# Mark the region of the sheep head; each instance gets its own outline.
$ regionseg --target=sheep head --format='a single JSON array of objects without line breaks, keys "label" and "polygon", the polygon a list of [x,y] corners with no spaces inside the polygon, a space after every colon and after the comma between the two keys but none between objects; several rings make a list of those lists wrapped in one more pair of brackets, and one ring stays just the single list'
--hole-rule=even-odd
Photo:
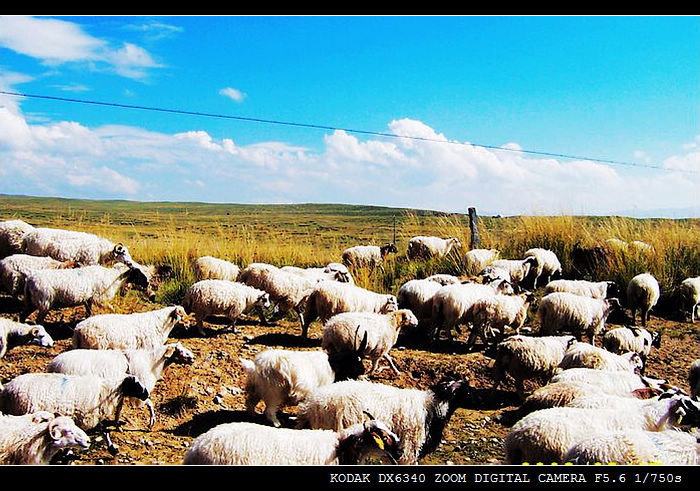
[{"label": "sheep head", "polygon": [[87,449],[90,444],[90,439],[86,433],[73,422],[72,418],[65,416],[60,416],[51,420],[48,425],[48,433],[53,441],[52,444],[55,448],[63,449],[64,448],[80,448]]},{"label": "sheep head", "polygon": [[137,377],[133,375],[128,375],[130,376],[125,377],[121,385],[121,390],[123,395],[127,397],[133,397],[137,398],[141,400],[145,400],[149,398],[149,392],[148,390]]},{"label": "sheep head", "polygon": [[52,347],[54,343],[52,338],[46,331],[44,327],[40,325],[34,325],[29,331],[30,339],[28,344],[37,345],[43,347]]}]

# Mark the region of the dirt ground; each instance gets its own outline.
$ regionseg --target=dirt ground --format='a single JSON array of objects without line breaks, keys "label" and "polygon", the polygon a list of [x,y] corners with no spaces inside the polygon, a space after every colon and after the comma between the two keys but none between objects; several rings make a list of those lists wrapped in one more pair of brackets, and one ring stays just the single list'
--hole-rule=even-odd
[{"label": "dirt ground", "polygon": [[[73,465],[143,465],[180,464],[189,445],[195,437],[217,424],[252,420],[244,411],[244,378],[238,357],[253,358],[256,353],[269,348],[304,349],[320,349],[320,324],[313,323],[308,340],[301,340],[299,323],[292,318],[277,321],[271,326],[263,327],[255,316],[239,320],[235,332],[218,319],[206,324],[208,335],[202,339],[195,330],[176,326],[168,342],[180,342],[194,353],[196,359],[193,365],[167,367],[151,396],[156,409],[157,423],[148,429],[148,410],[127,400],[121,418],[124,423],[120,430],[110,433],[120,452],[114,457],[108,452],[103,437],[93,433],[91,448],[76,455],[69,463]],[[447,426],[438,449],[424,458],[420,464],[433,465],[503,464],[503,439],[509,429],[504,416],[517,408],[513,385],[508,382],[497,391],[489,392],[482,407],[457,409]],[[475,387],[487,389],[491,387],[491,359],[477,346],[477,352],[467,353],[465,347],[466,336],[464,332],[454,343],[428,347],[416,339],[402,336],[391,354],[402,373],[397,376],[388,367],[372,376],[372,380],[399,386],[425,389],[445,375],[454,375],[467,380]],[[652,317],[648,328],[665,332],[660,349],[652,352],[647,365],[647,375],[665,379],[687,390],[687,371],[691,362],[700,357],[699,337],[700,325]],[[52,348],[21,346],[10,350],[0,362],[0,382],[5,383],[18,374],[45,370],[51,358],[71,347],[71,328],[86,315],[81,307],[51,312],[44,324],[56,342]],[[4,317],[16,318],[16,307],[8,297],[0,297],[0,311]],[[293,426],[295,407],[287,407],[281,419],[285,425]],[[261,415],[253,421],[265,423]],[[149,307],[140,305],[141,311]],[[262,402],[257,411],[262,412]]]}]

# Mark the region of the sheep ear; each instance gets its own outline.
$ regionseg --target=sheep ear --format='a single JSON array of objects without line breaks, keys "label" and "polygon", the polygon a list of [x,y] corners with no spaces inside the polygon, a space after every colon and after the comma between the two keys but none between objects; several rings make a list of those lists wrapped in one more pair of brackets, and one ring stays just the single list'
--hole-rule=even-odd
[{"label": "sheep ear", "polygon": [[[364,353],[368,343],[368,331],[365,331],[364,335],[359,347],[358,347],[356,351],[361,354]],[[358,330],[359,328],[361,326],[358,326]]]}]

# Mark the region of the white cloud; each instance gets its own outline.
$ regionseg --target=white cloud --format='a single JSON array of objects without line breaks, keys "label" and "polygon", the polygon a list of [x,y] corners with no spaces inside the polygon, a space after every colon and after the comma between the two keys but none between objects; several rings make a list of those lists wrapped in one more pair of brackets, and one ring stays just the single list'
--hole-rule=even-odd
[{"label": "white cloud", "polygon": [[239,103],[243,101],[248,95],[237,89],[229,87],[219,90],[219,94],[229,98]]},{"label": "white cloud", "polygon": [[45,65],[54,66],[66,63],[84,62],[95,68],[98,64],[105,64],[120,75],[131,78],[143,78],[147,73],[147,69],[160,67],[146,50],[133,44],[125,43],[121,47],[113,48],[105,41],[91,36],[83,31],[79,25],[58,19],[17,16],[0,16],[0,45],[19,53],[41,60]]}]

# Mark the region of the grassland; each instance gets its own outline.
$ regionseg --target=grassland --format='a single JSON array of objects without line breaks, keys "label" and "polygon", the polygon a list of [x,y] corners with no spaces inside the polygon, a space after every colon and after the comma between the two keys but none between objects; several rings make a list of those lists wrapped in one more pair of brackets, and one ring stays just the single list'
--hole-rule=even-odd
[{"label": "grassland", "polygon": [[[191,262],[196,257],[207,254],[228,259],[243,266],[256,261],[280,265],[316,266],[339,260],[345,247],[358,244],[382,244],[395,239],[400,253],[390,259],[382,270],[355,272],[359,284],[376,291],[393,292],[406,280],[439,272],[466,274],[462,256],[457,254],[438,261],[406,262],[404,254],[409,237],[420,235],[457,236],[467,248],[470,244],[469,220],[467,214],[450,214],[426,210],[333,204],[252,205],[166,202],[103,201],[3,196],[0,200],[0,219],[20,218],[34,225],[67,228],[95,233],[127,244],[137,260],[146,264],[169,264],[176,271],[176,279],[161,290],[162,301],[178,301],[185,288],[192,283]],[[657,277],[665,294],[670,298],[683,278],[700,274],[700,219],[635,219],[622,217],[532,216],[479,217],[480,247],[497,248],[505,258],[519,258],[529,247],[543,247],[555,251],[562,262],[565,276],[583,275],[589,279],[612,279],[623,285],[638,272],[649,271]],[[654,254],[620,254],[601,267],[587,271],[574,271],[572,254],[575,247],[591,247],[615,236],[626,241],[641,240],[653,246]]]}]

